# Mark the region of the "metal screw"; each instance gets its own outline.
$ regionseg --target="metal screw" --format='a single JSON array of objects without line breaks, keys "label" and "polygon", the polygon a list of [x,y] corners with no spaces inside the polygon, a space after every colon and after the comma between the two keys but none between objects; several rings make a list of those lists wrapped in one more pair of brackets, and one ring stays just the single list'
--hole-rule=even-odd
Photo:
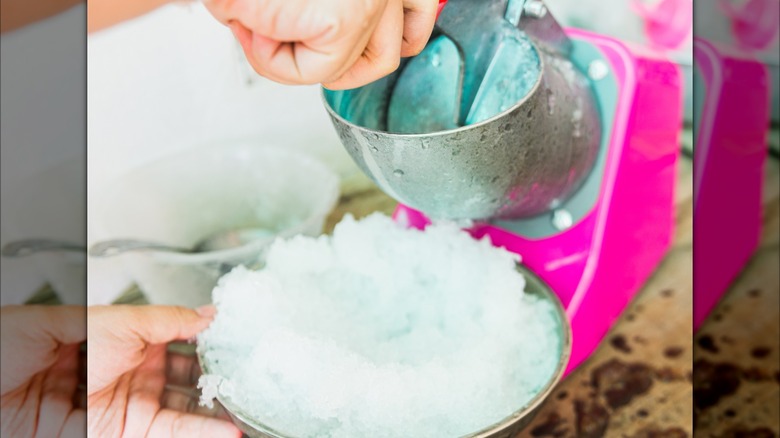
[{"label": "metal screw", "polygon": [[564,209],[558,209],[553,212],[552,219],[552,224],[557,230],[561,231],[565,230],[569,228],[573,225],[573,218],[570,212]]},{"label": "metal screw", "polygon": [[528,1],[523,8],[524,13],[529,16],[537,19],[542,18],[547,14],[547,9],[543,2],[536,0]]},{"label": "metal screw", "polygon": [[594,60],[589,64],[588,71],[588,75],[592,80],[597,81],[603,79],[607,76],[609,72],[609,68],[606,63],[600,60]]}]

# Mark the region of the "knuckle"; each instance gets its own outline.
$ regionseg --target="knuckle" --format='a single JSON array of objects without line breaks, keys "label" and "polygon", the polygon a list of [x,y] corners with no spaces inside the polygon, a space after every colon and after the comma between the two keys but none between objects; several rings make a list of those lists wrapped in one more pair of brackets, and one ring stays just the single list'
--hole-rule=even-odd
[{"label": "knuckle", "polygon": [[424,48],[426,44],[422,38],[416,38],[418,39],[413,39],[407,43],[407,53],[411,56],[415,56],[421,53]]},{"label": "knuckle", "polygon": [[391,73],[398,69],[400,65],[400,58],[401,57],[389,54],[385,54],[387,55],[380,57],[377,66],[378,70],[384,75]]},{"label": "knuckle", "polygon": [[323,36],[330,37],[336,37],[342,34],[347,28],[345,25],[345,19],[340,14],[331,13],[323,16],[320,20],[322,20],[321,25],[323,29],[326,29]]}]

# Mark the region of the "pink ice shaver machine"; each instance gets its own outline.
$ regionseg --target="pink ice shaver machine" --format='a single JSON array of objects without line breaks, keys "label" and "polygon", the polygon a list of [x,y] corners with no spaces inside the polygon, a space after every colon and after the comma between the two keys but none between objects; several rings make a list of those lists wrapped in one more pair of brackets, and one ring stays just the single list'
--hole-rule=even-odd
[{"label": "pink ice shaver machine", "polygon": [[780,28],[777,20],[780,4],[775,0],[748,0],[738,7],[727,1],[721,1],[721,11],[731,22],[731,42],[695,38],[693,47],[695,84],[694,99],[694,222],[694,301],[693,318],[694,330],[698,331],[758,248],[762,226],[762,191],[767,153],[767,136],[770,126],[778,121],[778,65],[762,61],[763,54],[777,45]]},{"label": "pink ice shaver machine", "polygon": [[673,238],[675,188],[682,116],[682,78],[677,66],[658,53],[604,36],[575,29],[561,29],[542,1],[510,0],[449,0],[438,18],[434,32],[422,54],[404,61],[394,74],[357,89],[338,91],[324,90],[324,101],[343,144],[358,166],[386,193],[400,202],[393,218],[411,227],[423,228],[433,220],[457,220],[476,238],[489,237],[492,243],[520,255],[523,265],[539,277],[561,299],[572,329],[572,350],[566,374],[583,362],[593,351],[665,255]]}]

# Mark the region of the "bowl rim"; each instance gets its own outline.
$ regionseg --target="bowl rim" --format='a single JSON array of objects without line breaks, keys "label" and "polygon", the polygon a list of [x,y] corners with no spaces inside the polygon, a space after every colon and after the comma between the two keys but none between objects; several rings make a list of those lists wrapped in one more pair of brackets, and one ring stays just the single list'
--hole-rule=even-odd
[{"label": "bowl rim", "polygon": [[219,150],[224,152],[226,156],[244,151],[251,153],[264,153],[282,155],[295,160],[297,166],[303,167],[318,180],[318,185],[328,187],[328,195],[322,198],[319,203],[313,205],[312,211],[317,213],[310,213],[301,221],[266,238],[254,240],[238,247],[200,253],[180,253],[154,252],[150,253],[152,260],[159,263],[173,265],[191,265],[215,263],[228,263],[232,261],[244,259],[258,253],[273,242],[278,237],[287,238],[299,234],[329,214],[335,206],[340,196],[340,187],[338,175],[318,159],[307,153],[279,145],[265,144],[251,140],[214,141],[167,155],[148,163],[135,167],[113,181],[99,196],[102,205],[97,209],[96,214],[101,217],[111,207],[104,201],[126,183],[125,180],[142,174],[152,169],[170,164],[186,158],[215,154]]},{"label": "bowl rim", "polygon": [[[526,279],[526,289],[531,282],[539,289],[531,293],[539,294],[552,303],[561,329],[560,338],[560,351],[558,360],[555,368],[545,384],[536,394],[521,407],[499,421],[458,438],[492,438],[502,432],[510,429],[523,419],[534,412],[548,397],[562,378],[568,364],[572,347],[572,328],[564,307],[559,297],[545,281],[520,262],[515,267]],[[238,407],[226,400],[217,389],[216,400],[220,403],[231,417],[241,422],[245,426],[271,438],[296,438],[289,435],[285,435],[264,424],[252,419]],[[197,348],[197,359],[203,374],[208,374],[208,367],[199,348]]]}]

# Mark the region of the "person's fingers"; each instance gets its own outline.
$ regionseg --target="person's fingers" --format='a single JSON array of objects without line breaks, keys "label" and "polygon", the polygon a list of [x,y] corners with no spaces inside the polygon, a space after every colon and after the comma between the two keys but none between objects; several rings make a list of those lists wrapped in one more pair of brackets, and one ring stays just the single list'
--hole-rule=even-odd
[{"label": "person's fingers", "polygon": [[220,21],[230,27],[239,42],[250,65],[260,74],[275,81],[288,84],[314,84],[328,81],[343,75],[362,55],[386,8],[387,0],[321,0],[314,2],[307,0],[210,0],[206,4],[211,13]]},{"label": "person's fingers", "polygon": [[196,356],[169,352],[167,356],[166,365],[167,382],[170,384],[187,387],[195,387],[201,374],[201,370]]},{"label": "person's fingers", "polygon": [[216,308],[212,306],[206,306],[196,309],[174,306],[150,306],[139,313],[140,317],[137,322],[141,324],[137,332],[141,339],[151,344],[167,343],[173,341],[190,339],[209,326],[216,312]]},{"label": "person's fingers", "polygon": [[343,75],[336,79],[322,84],[328,89],[346,89],[359,87],[381,78],[391,73],[397,69],[400,63],[400,53],[403,34],[403,9],[401,0],[390,0],[387,4],[384,14],[360,58]]},{"label": "person's fingers", "polygon": [[58,360],[46,371],[42,386],[38,426],[38,432],[40,436],[58,436],[63,425],[73,409],[73,398],[78,386],[78,378],[77,373],[79,348],[78,344],[63,345],[58,352]]},{"label": "person's fingers", "polygon": [[[5,436],[12,433],[22,436],[34,436],[36,424],[39,420],[40,401],[43,390],[44,373],[37,373],[30,378],[24,386],[16,388],[2,396],[2,421],[0,421],[0,435]],[[5,412],[14,413],[6,419]],[[4,350],[2,354],[7,354]]]},{"label": "person's fingers", "polygon": [[327,88],[338,89],[351,88],[363,85],[389,74],[398,67],[401,56],[410,56],[420,52],[430,36],[435,19],[438,3],[434,0],[375,0],[359,2],[328,0],[312,3],[305,0],[210,0],[207,5],[216,18],[230,26],[251,66],[258,73],[280,83],[291,84],[306,84],[323,83]]},{"label": "person's fingers", "polygon": [[85,409],[80,408],[72,410],[66,420],[59,435],[60,438],[78,438],[87,436],[87,417]]},{"label": "person's fingers", "polygon": [[403,39],[401,49],[401,57],[407,57],[419,54],[425,46],[430,37],[436,18],[436,14],[438,7],[438,0],[403,0],[404,18],[404,22]]},{"label": "person's fingers", "polygon": [[242,24],[234,22],[230,25],[250,64],[256,72],[279,83],[288,84],[315,84],[343,74],[359,58],[371,35],[370,30],[364,33],[340,38],[338,42],[327,44],[320,41],[327,38],[326,34],[307,40],[299,40],[291,42],[280,41],[274,37],[269,37],[257,32],[253,32]]},{"label": "person's fingers", "polygon": [[[88,394],[100,390],[126,372],[140,365],[146,356],[147,350],[150,345],[164,344],[176,340],[185,340],[193,337],[209,325],[215,313],[214,306],[209,306],[196,310],[175,306],[95,306],[89,308],[89,347],[87,352],[90,365],[88,369]],[[160,370],[164,369],[164,357],[161,357]]]},{"label": "person's fingers", "polygon": [[125,413],[124,432],[127,436],[144,436],[150,419],[154,417],[160,407],[159,401],[165,388],[165,373],[164,369],[166,350],[166,344],[156,344],[148,346],[145,360],[133,370],[127,395],[127,405]]},{"label": "person's fingers", "polygon": [[23,306],[3,306],[0,310],[0,333],[3,350],[9,353],[0,356],[0,367],[3,371],[3,378],[0,384],[0,393],[4,394],[26,382],[31,376],[51,366],[57,359],[57,351],[60,346],[80,343],[86,339],[86,309],[82,306],[40,306],[27,305]]},{"label": "person's fingers", "polygon": [[[226,25],[236,21],[252,31],[276,40],[290,42],[311,40],[321,36],[336,38],[347,30],[345,19],[350,17],[350,11],[355,18],[365,18],[375,6],[374,4],[384,0],[362,0],[358,2],[346,0],[321,0],[314,2],[307,0],[205,0],[204,4],[216,19]],[[357,3],[358,8],[351,7]]]},{"label": "person's fingers", "polygon": [[168,409],[163,409],[158,412],[153,421],[146,436],[149,438],[168,438],[173,437],[204,438],[221,437],[228,438],[233,437],[238,438],[242,436],[241,431],[234,425],[227,421],[193,414],[189,414]]},{"label": "person's fingers", "polygon": [[[278,49],[284,45],[295,44],[278,42],[258,35],[254,35],[253,32],[238,21],[232,21],[229,26],[242,49],[247,60],[252,68],[259,74],[276,82],[289,85],[297,83],[295,78],[290,78],[289,73],[286,77],[275,74],[268,66],[268,58],[273,58],[277,65],[277,69],[281,65],[295,66],[294,60],[288,58],[290,54],[288,49],[280,54]],[[298,82],[302,79],[298,77]]]},{"label": "person's fingers", "polygon": [[[95,385],[91,378],[88,384],[87,409],[90,414],[87,419],[90,436],[122,436],[124,425],[124,420],[127,409],[130,384],[133,377],[131,373],[124,373],[113,381],[112,385],[100,391],[89,390]],[[90,374],[95,366],[90,365]]]},{"label": "person's fingers", "polygon": [[139,340],[149,344],[160,344],[178,340],[186,340],[192,338],[208,326],[217,310],[212,306],[205,306],[196,310],[179,306],[157,306],[111,305],[109,306],[94,306],[89,308],[89,328],[90,342],[87,356],[92,357],[93,340],[102,340],[105,332],[110,333],[121,340]]}]

